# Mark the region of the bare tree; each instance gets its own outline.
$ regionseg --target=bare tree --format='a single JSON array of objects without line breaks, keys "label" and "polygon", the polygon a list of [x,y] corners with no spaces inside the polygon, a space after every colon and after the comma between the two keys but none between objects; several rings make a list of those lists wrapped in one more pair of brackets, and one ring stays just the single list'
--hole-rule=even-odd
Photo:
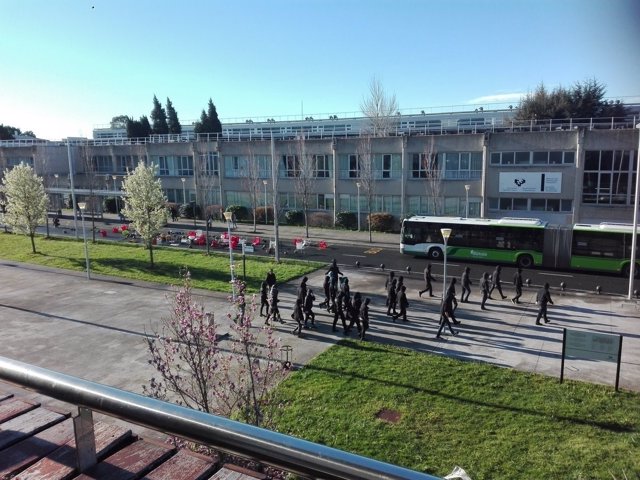
[{"label": "bare tree", "polygon": [[358,166],[358,172],[359,182],[365,196],[367,204],[368,220],[369,242],[372,243],[372,232],[371,217],[373,206],[373,202],[375,195],[376,180],[375,176],[374,155],[372,154],[371,137],[367,136],[360,140],[357,148]]},{"label": "bare tree", "polygon": [[381,82],[375,76],[370,80],[368,96],[364,97],[361,102],[361,110],[364,116],[368,118],[369,122],[369,134],[376,136],[386,136],[392,129],[395,123],[395,115],[398,110],[398,104],[395,94],[389,95],[386,93]]},{"label": "bare tree", "polygon": [[295,190],[297,198],[301,201],[305,224],[305,237],[309,239],[309,227],[308,214],[311,204],[312,196],[315,192],[316,181],[315,176],[315,168],[313,156],[307,153],[305,137],[302,133],[297,140],[297,168],[295,182]]},{"label": "bare tree", "polygon": [[247,158],[246,165],[243,172],[243,185],[248,193],[253,216],[253,232],[257,233],[257,224],[256,220],[257,214],[257,208],[259,204],[261,180],[260,175],[260,168],[257,157],[255,154],[251,143],[248,143],[247,150]]},{"label": "bare tree", "polygon": [[438,155],[433,136],[430,142],[425,146],[425,150],[421,156],[421,171],[420,176],[426,179],[424,184],[427,198],[428,198],[434,215],[443,215],[443,189],[441,169],[438,160]]},{"label": "bare tree", "polygon": [[220,164],[216,172],[213,158],[211,154],[213,147],[210,141],[194,141],[193,145],[195,182],[198,185],[196,202],[202,207],[203,215],[207,216],[211,214],[209,207],[213,201],[214,196],[213,193],[214,189],[219,186]]},{"label": "bare tree", "polygon": [[89,202],[87,202],[91,212],[92,236],[92,242],[95,243],[96,239],[95,215],[96,213],[96,198],[95,193],[98,183],[97,167],[96,162],[97,160],[93,158],[91,147],[85,144],[80,147],[80,152],[81,160],[84,166],[85,174],[85,185],[89,191]]}]

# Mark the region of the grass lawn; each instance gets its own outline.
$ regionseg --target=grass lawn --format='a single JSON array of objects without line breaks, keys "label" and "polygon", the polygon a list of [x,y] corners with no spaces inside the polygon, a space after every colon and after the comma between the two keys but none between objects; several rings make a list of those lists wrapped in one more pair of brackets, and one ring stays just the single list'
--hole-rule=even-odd
[{"label": "grass lawn", "polygon": [[[640,395],[629,392],[616,392],[610,387],[570,381],[560,385],[557,379],[484,364],[457,360],[374,343],[344,340],[315,359],[280,385],[275,393],[283,404],[277,423],[278,431],[438,476],[448,475],[456,464],[465,469],[473,480],[493,479],[638,479],[640,474]],[[399,413],[397,424],[381,420],[376,416],[385,408]]]},{"label": "grass lawn", "polygon": [[[229,257],[228,252],[213,252],[208,256],[203,251],[171,247],[155,247],[153,251],[154,257],[154,269],[150,268],[149,252],[140,244],[105,242],[89,243],[90,268],[93,273],[138,280],[170,284],[181,284],[180,270],[186,268],[190,270],[194,288],[198,288],[224,292],[230,291]],[[37,253],[33,255],[29,238],[23,235],[0,233],[0,258],[22,262],[78,271],[85,271],[84,245],[82,241],[36,237],[36,245]],[[285,282],[315,270],[324,265],[317,262],[287,260],[277,264],[270,258],[247,255],[246,262],[247,283],[249,291],[257,291],[268,270],[273,267],[279,282]],[[236,266],[236,274],[243,278],[242,255],[234,253],[234,259]]]}]

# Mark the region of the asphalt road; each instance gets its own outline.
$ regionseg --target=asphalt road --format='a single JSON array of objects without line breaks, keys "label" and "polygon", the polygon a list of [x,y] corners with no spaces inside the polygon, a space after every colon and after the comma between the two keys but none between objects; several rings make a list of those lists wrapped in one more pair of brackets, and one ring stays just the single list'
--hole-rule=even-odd
[{"label": "asphalt road", "polygon": [[[296,252],[290,239],[283,236],[280,253],[282,258],[293,257],[329,263],[334,258],[342,265],[355,266],[359,261],[359,267],[366,270],[375,270],[382,272],[380,266],[384,265],[384,271],[393,270],[414,277],[421,277],[424,269],[428,263],[432,263],[432,274],[440,280],[443,274],[443,262],[403,255],[399,253],[399,246],[377,244],[373,245],[361,242],[329,242],[328,248],[322,249],[314,247],[306,249],[303,253]],[[599,285],[602,295],[619,295],[626,296],[628,292],[628,279],[614,274],[593,273],[535,268],[523,271],[523,279],[529,279],[532,286],[540,286],[547,282],[554,288],[559,288],[563,281],[567,291],[589,295],[597,295],[596,290]],[[447,262],[447,277],[454,276],[459,278],[465,266],[470,266],[472,280],[477,287],[483,272],[492,273],[496,265],[477,262],[461,262],[453,260]],[[61,227],[55,229],[51,223],[49,229],[50,234],[56,236],[75,236],[72,217],[64,217]],[[120,222],[106,221],[95,222],[96,230],[105,229],[110,233],[106,239],[122,241],[120,235],[111,235],[111,228]],[[515,271],[515,267],[502,266],[502,282],[505,287],[511,285]],[[215,222],[210,233],[217,235],[227,231],[223,223]],[[183,222],[179,228],[169,227],[164,231],[177,230],[184,232],[194,229],[192,225]],[[87,239],[91,239],[91,222],[86,221]],[[267,255],[266,251],[258,248],[252,255]],[[78,218],[78,237],[82,238],[81,222]],[[43,226],[39,231],[44,234],[47,230]],[[252,236],[246,232],[241,232],[241,236]],[[640,281],[633,287],[640,290]],[[100,235],[96,232],[96,238],[100,240]],[[187,248],[186,244],[176,248]],[[198,229],[203,229],[203,225],[198,225]],[[227,251],[224,247],[217,251]],[[191,247],[203,249],[206,247]]]}]

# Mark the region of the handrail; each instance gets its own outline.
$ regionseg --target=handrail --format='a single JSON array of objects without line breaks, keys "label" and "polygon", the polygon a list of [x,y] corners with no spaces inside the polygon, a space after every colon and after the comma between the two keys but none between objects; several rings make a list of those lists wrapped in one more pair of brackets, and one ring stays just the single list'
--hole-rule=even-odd
[{"label": "handrail", "polygon": [[0,356],[0,379],[59,400],[95,411],[171,435],[177,436],[227,452],[267,464],[283,470],[311,478],[340,479],[397,479],[436,480],[433,476],[329,447],[210,414],[68,375]]}]

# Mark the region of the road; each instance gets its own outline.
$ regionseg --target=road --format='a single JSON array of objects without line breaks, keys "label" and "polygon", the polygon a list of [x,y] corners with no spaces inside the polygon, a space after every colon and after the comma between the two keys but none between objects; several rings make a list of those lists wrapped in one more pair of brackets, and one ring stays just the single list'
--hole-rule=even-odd
[{"label": "road", "polygon": [[[406,272],[410,267],[412,277],[421,276],[426,264],[432,263],[432,273],[439,281],[443,273],[443,262],[413,257],[399,253],[399,246],[390,243],[370,245],[366,242],[348,241],[349,232],[336,231],[334,235],[342,237],[342,241],[329,241],[328,249],[320,249],[315,246],[308,248],[303,252],[295,252],[291,239],[286,237],[286,233],[281,234],[281,254],[282,258],[293,257],[329,263],[334,258],[342,265],[354,266],[358,264],[361,269],[383,271],[379,266],[384,265],[384,271],[392,270]],[[596,295],[596,288],[600,286],[602,295],[628,295],[628,279],[614,274],[592,273],[535,268],[524,270],[523,279],[529,279],[531,286],[540,286],[547,282],[554,288],[560,288],[561,282],[565,283],[567,291],[584,294]],[[471,279],[477,287],[483,272],[492,273],[496,265],[477,262],[461,262],[453,260],[447,262],[447,277],[452,275],[459,278],[465,266],[471,267]],[[66,216],[63,220],[60,228],[49,227],[50,234],[56,236],[75,236],[72,217]],[[113,226],[121,223],[108,221],[96,221],[96,230],[107,230],[107,240],[122,241],[122,235],[112,233]],[[502,273],[502,282],[505,287],[510,285],[515,272],[515,267],[503,266]],[[194,230],[193,225],[184,222],[178,226],[168,227],[164,231],[183,231]],[[225,225],[215,221],[211,233],[217,235],[226,231]],[[240,225],[246,230],[237,234],[251,238],[256,235],[248,232],[249,227]],[[86,221],[87,237],[91,238],[91,222]],[[257,249],[252,255],[267,255],[267,251]],[[82,238],[81,222],[78,218],[78,237]],[[47,231],[43,226],[39,232],[43,234]],[[187,248],[186,244],[178,248]],[[328,237],[333,234],[329,230]],[[201,223],[198,228],[203,229]],[[202,249],[206,247],[192,247]]]}]

